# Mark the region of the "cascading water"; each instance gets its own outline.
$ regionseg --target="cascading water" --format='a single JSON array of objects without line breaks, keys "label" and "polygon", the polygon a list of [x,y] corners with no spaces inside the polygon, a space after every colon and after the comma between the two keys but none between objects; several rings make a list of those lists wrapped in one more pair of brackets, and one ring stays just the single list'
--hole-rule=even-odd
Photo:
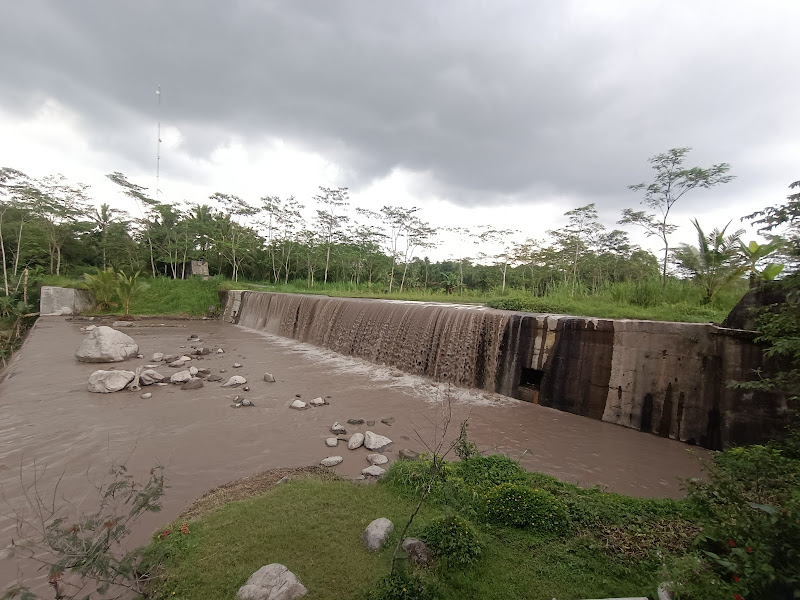
[{"label": "cascading water", "polygon": [[510,314],[480,307],[389,301],[382,301],[254,292],[242,292],[236,323],[242,326],[328,348],[341,354],[359,357],[375,363],[393,366],[405,372],[425,376],[459,385],[509,394],[508,362],[516,358],[516,348],[510,352],[505,343]]}]

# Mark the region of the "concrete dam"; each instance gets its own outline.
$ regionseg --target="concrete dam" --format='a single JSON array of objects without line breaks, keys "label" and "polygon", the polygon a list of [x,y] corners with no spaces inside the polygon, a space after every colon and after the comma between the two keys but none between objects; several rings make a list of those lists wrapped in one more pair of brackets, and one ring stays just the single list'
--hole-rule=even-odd
[{"label": "concrete dam", "polygon": [[730,445],[759,442],[782,431],[787,405],[781,395],[733,389],[728,382],[749,379],[762,362],[762,348],[753,342],[754,333],[705,324],[593,318],[505,311],[473,306],[243,291],[222,291],[223,319],[245,327],[292,339],[459,386],[477,388],[712,449],[720,449]]}]

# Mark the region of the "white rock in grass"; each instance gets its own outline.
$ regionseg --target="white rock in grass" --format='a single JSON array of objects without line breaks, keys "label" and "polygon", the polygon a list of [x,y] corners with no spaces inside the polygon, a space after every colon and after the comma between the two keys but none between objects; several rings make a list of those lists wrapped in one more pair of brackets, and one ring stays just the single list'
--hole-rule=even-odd
[{"label": "white rock in grass", "polygon": [[360,433],[354,433],[351,437],[348,443],[348,449],[354,450],[362,446],[364,442],[364,434]]},{"label": "white rock in grass", "polygon": [[384,545],[394,528],[393,524],[388,518],[380,518],[371,522],[363,532],[361,538],[369,551],[377,551]]},{"label": "white rock in grass", "polygon": [[367,455],[366,459],[373,465],[382,465],[388,463],[389,459],[385,456],[381,454],[377,453]]},{"label": "white rock in grass", "polygon": [[362,470],[362,475],[376,477],[380,477],[384,475],[386,471],[382,467],[373,465]]},{"label": "white rock in grass", "polygon": [[274,563],[264,566],[250,576],[243,586],[239,589],[236,595],[237,600],[294,600],[305,595],[307,591],[294,574],[284,565]]},{"label": "white rock in grass", "polygon": [[392,440],[387,437],[380,435],[368,430],[365,434],[364,444],[367,449],[375,451],[380,451],[392,443]]},{"label": "white rock in grass", "polygon": [[322,466],[329,467],[335,466],[343,462],[343,457],[339,456],[333,456],[323,459],[320,463]]}]

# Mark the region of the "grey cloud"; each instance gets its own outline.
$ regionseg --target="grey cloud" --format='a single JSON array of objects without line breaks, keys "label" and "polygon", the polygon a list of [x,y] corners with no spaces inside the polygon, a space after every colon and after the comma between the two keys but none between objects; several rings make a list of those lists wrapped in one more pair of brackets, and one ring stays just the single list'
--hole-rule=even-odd
[{"label": "grey cloud", "polygon": [[[764,168],[752,152],[789,143],[789,132],[800,124],[795,108],[800,88],[790,77],[799,43],[778,3],[758,8],[775,16],[772,30],[760,30],[750,4],[725,3],[722,17],[711,4],[602,3],[611,17],[599,15],[596,26],[581,14],[598,3],[462,2],[292,2],[171,0],[112,3],[101,0],[30,1],[6,4],[0,30],[0,105],[7,110],[27,113],[51,96],[80,112],[86,137],[129,162],[151,165],[156,83],[164,87],[161,119],[182,129],[185,152],[202,159],[231,135],[253,140],[275,135],[343,164],[356,188],[399,167],[431,173],[444,195],[464,204],[490,203],[503,199],[534,200],[542,192],[575,195],[613,209],[636,204],[624,185],[648,178],[647,157],[675,146],[694,145],[693,163],[731,162],[740,178],[736,185],[740,193],[762,186],[764,177],[790,177],[782,163]],[[708,201],[722,201],[724,194],[713,193]]]}]

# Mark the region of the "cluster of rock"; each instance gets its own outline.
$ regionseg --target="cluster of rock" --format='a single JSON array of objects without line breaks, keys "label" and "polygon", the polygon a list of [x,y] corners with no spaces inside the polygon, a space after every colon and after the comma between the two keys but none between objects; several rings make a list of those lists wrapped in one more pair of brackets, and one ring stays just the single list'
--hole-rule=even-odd
[{"label": "cluster of rock", "polygon": [[[362,477],[379,477],[385,474],[385,470],[381,465],[387,464],[389,460],[382,452],[393,443],[391,439],[368,430],[364,433],[357,432],[352,434],[350,438],[328,437],[325,441],[326,446],[332,448],[337,447],[340,441],[346,441],[348,450],[353,451],[363,447],[374,452],[367,455],[366,459],[370,463],[369,467],[362,469]],[[328,456],[319,463],[323,466],[330,467],[338,465],[345,459],[341,456]],[[336,421],[329,430],[336,436],[346,436],[347,432],[345,428],[340,422]],[[350,419],[347,423],[358,425],[364,424],[364,419]],[[383,422],[389,421],[393,422],[393,418],[383,420]]]},{"label": "cluster of rock", "polygon": [[[139,392],[142,386],[177,384],[184,390],[195,390],[204,387],[204,381],[212,382],[223,381],[220,375],[212,375],[211,369],[194,366],[192,362],[200,357],[213,353],[224,354],[224,349],[198,345],[192,347],[191,351],[183,355],[155,352],[150,360],[154,363],[139,367],[134,371],[121,369],[97,370],[90,375],[88,382],[88,391],[98,393],[110,393],[126,389]],[[97,363],[107,363],[120,362],[133,358],[144,358],[139,352],[139,347],[130,336],[111,327],[90,325],[81,329],[88,333],[74,355],[80,362]],[[221,385],[225,387],[238,387],[247,383],[246,378],[240,375],[234,375]],[[159,364],[179,370],[167,377],[155,369]],[[201,342],[200,337],[194,334],[187,339],[191,342]],[[237,406],[253,406],[252,402],[239,400]],[[264,377],[266,381],[276,381],[268,372]],[[149,392],[142,395],[144,399],[153,395]],[[116,324],[129,324],[125,321]]]}]

